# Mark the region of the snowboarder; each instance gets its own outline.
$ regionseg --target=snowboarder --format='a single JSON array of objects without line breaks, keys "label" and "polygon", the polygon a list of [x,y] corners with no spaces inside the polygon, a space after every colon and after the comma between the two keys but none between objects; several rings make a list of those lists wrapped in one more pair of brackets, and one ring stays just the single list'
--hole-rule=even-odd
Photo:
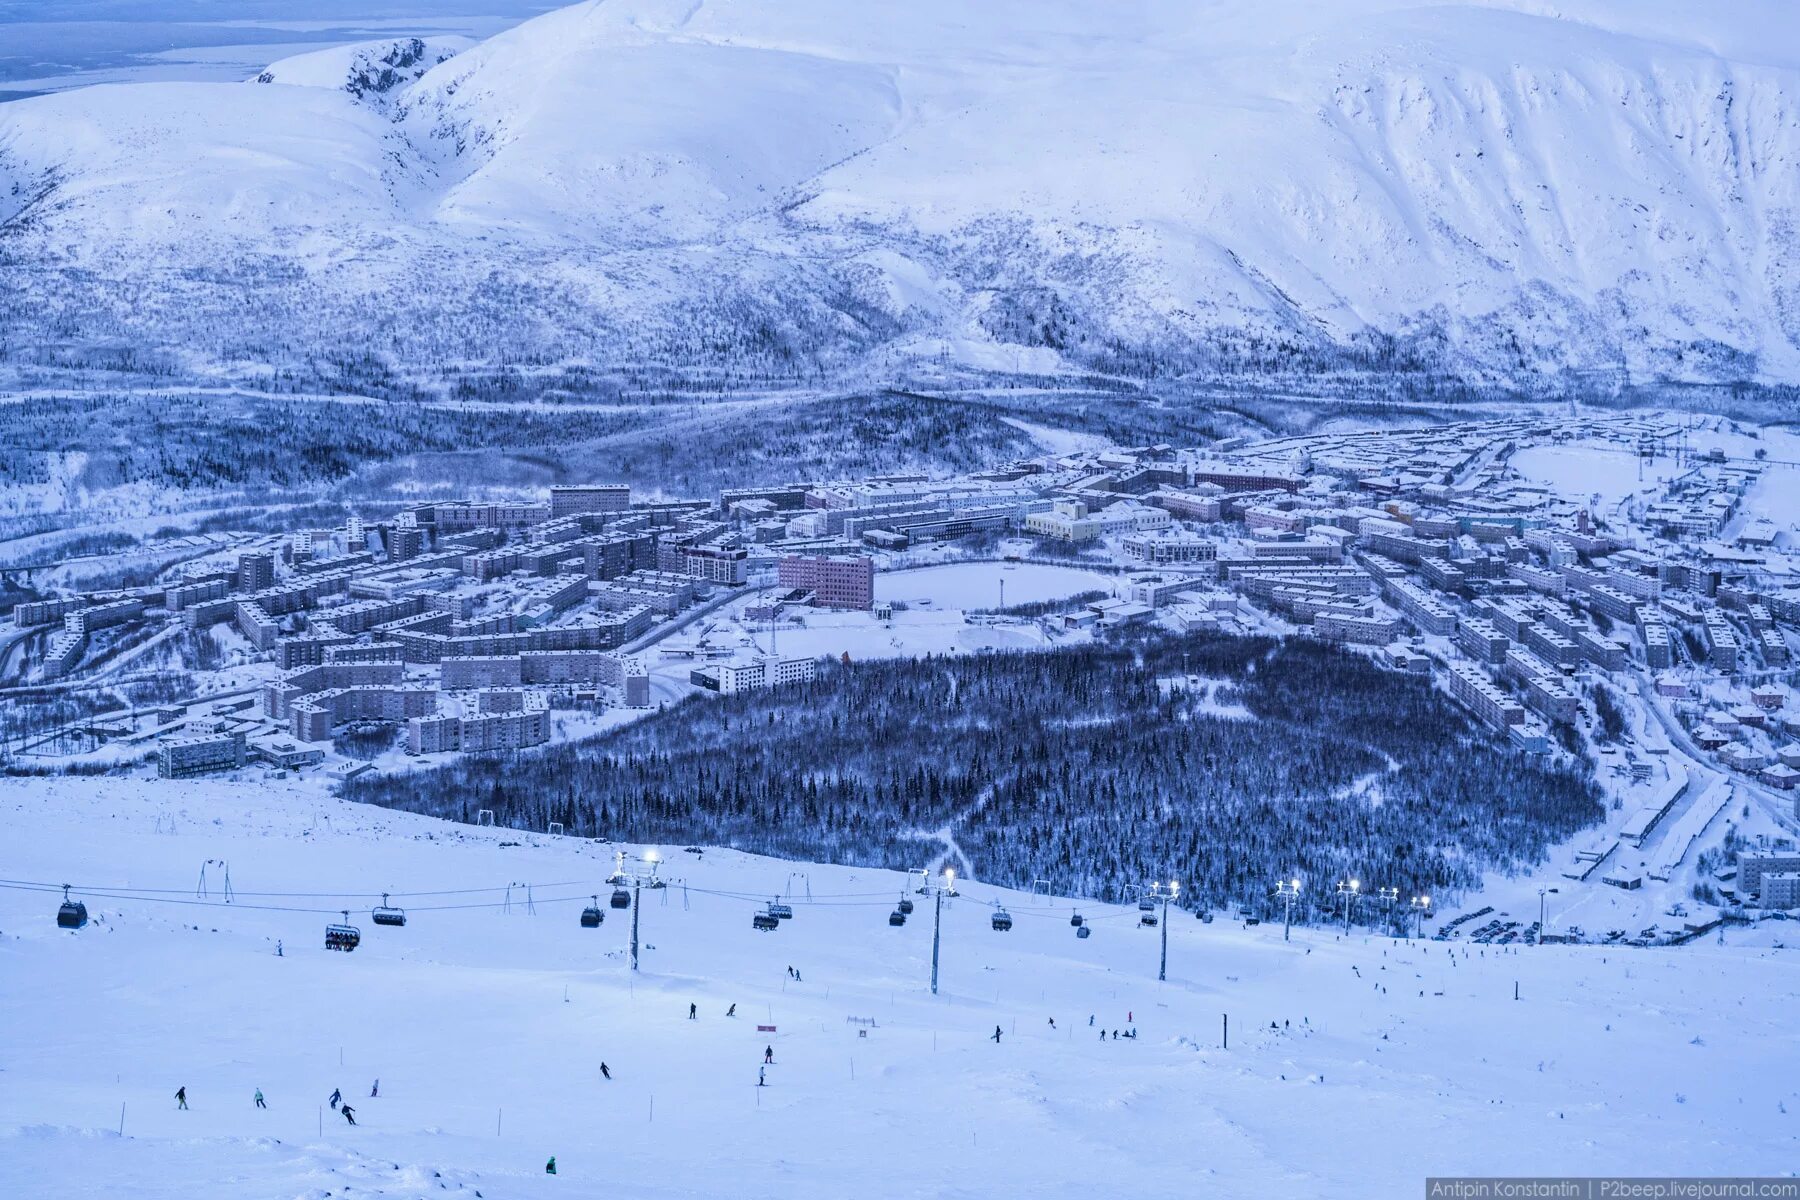
[{"label": "snowboarder", "polygon": [[735,1017],[736,1006],[734,1002],[728,1009],[727,1016],[730,1017]]},{"label": "snowboarder", "polygon": [[356,1123],[354,1119],[354,1109],[345,1102],[340,1109],[341,1114],[346,1120],[348,1125],[354,1126]]},{"label": "snowboarder", "polygon": [[553,1154],[548,1160],[546,1164],[545,1171],[547,1175],[557,1175],[556,1160]]},{"label": "snowboarder", "polygon": [[1105,1030],[1099,1030],[1099,1039],[1103,1044],[1107,1039]]},{"label": "snowboarder", "polygon": [[766,1067],[759,1065],[759,1076],[758,1087],[766,1086]]},{"label": "snowboarder", "polygon": [[175,1094],[175,1098],[178,1102],[178,1110],[187,1110],[188,1108],[185,1086],[181,1086]]},{"label": "snowboarder", "polygon": [[1048,1020],[1049,1026],[1053,1030],[1056,1028],[1054,1018],[1050,1017]]},{"label": "snowboarder", "polygon": [[802,981],[802,977],[800,972],[796,969],[794,971],[794,980],[797,982]]},{"label": "snowboarder", "polygon": [[282,942],[278,938],[277,947],[277,957],[284,957]]},{"label": "snowboarder", "polygon": [[1090,1027],[1094,1027],[1095,1023],[1095,1014],[1090,1014],[1088,1025]]},{"label": "snowboarder", "polygon": [[1000,1043],[1002,1034],[1002,1028],[997,1024],[994,1033],[991,1035],[993,1040],[998,1044]]},{"label": "snowboarder", "polygon": [[610,1081],[612,1077],[608,1066],[604,1061],[600,1065],[600,1069],[601,1073],[606,1080]]},{"label": "snowboarder", "polygon": [[765,1064],[773,1064],[773,1054],[772,1045],[765,1046],[765,1059],[763,1060]]},{"label": "snowboarder", "polygon": [[377,1078],[373,1083],[370,1095],[371,1099],[378,1097],[379,1087],[379,1079]]},{"label": "snowboarder", "polygon": [[1111,1032],[1112,1040],[1117,1040],[1119,1035],[1116,1029]]},{"label": "snowboarder", "polygon": [[267,1107],[263,1094],[259,1088],[255,1090],[254,1097],[255,1106],[260,1109],[266,1109]]},{"label": "snowboarder", "polygon": [[786,969],[789,977],[791,978],[795,977],[795,971],[791,964]]},{"label": "snowboarder", "polygon": [[688,1020],[697,1020],[697,1003],[690,1003],[690,1010],[688,1016]]},{"label": "snowboarder", "polygon": [[335,1088],[329,1099],[329,1102],[334,1111],[338,1110],[341,1099],[341,1091]]}]

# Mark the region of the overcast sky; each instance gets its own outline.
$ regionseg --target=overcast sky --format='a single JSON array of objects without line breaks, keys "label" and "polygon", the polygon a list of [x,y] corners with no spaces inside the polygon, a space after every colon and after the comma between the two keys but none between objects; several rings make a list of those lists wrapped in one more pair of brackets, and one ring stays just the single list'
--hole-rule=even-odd
[{"label": "overcast sky", "polygon": [[454,33],[483,38],[534,14],[559,6],[556,0],[0,0],[0,99],[87,84],[145,80],[231,80],[250,76],[274,59],[335,44],[412,33]]}]

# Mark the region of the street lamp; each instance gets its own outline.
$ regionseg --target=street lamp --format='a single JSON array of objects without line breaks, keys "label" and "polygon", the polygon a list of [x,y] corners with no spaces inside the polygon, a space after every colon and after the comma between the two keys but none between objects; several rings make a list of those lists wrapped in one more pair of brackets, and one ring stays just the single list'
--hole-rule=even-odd
[{"label": "street lamp", "polygon": [[1353,879],[1340,882],[1337,886],[1338,894],[1344,898],[1344,930],[1346,937],[1350,929],[1351,915],[1353,904],[1359,893],[1360,887],[1360,881]]},{"label": "street lamp", "polygon": [[1276,888],[1276,894],[1284,899],[1285,903],[1284,914],[1284,941],[1288,941],[1290,936],[1292,903],[1299,897],[1301,890],[1301,881],[1297,878],[1279,881]]}]

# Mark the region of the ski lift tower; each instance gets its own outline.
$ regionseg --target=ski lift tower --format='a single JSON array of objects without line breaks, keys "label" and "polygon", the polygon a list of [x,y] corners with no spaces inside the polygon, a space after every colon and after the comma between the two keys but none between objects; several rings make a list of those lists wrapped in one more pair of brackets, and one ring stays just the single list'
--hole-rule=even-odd
[{"label": "ski lift tower", "polygon": [[641,890],[646,887],[653,889],[666,886],[656,875],[661,860],[655,849],[647,849],[641,857],[636,859],[631,869],[627,870],[626,854],[622,850],[617,852],[615,871],[607,882],[618,888],[629,885],[632,890],[631,915],[632,921],[630,945],[630,969],[634,972],[639,970]]},{"label": "ski lift tower", "polygon": [[1276,895],[1284,899],[1284,941],[1290,940],[1292,907],[1294,902],[1301,894],[1301,881],[1297,878],[1279,881],[1275,889]]},{"label": "ski lift tower", "polygon": [[1159,881],[1150,884],[1151,897],[1160,899],[1162,908],[1161,917],[1161,951],[1158,977],[1159,981],[1166,981],[1168,918],[1167,908],[1170,901],[1178,895],[1180,885],[1178,881],[1171,880],[1166,883]]},{"label": "ski lift tower", "polygon": [[938,993],[941,934],[941,915],[943,899],[947,895],[954,898],[956,894],[954,868],[947,867],[938,881],[927,880],[924,889],[929,891],[934,900],[934,924],[931,965],[931,992],[934,996]]},{"label": "ski lift tower", "polygon": [[1337,892],[1344,900],[1344,934],[1349,935],[1353,904],[1360,891],[1360,881],[1354,878],[1340,882],[1337,886]]}]

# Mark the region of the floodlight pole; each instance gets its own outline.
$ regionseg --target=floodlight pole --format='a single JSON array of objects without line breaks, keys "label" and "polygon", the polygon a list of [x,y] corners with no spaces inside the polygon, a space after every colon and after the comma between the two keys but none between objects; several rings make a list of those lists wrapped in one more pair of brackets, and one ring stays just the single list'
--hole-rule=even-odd
[{"label": "floodlight pole", "polygon": [[634,875],[633,884],[632,926],[630,951],[631,955],[631,971],[636,972],[639,968],[639,914],[641,910],[641,877]]},{"label": "floodlight pole", "polygon": [[941,907],[942,891],[934,887],[934,926],[931,967],[931,993],[936,996],[939,986],[939,957],[941,937]]}]

